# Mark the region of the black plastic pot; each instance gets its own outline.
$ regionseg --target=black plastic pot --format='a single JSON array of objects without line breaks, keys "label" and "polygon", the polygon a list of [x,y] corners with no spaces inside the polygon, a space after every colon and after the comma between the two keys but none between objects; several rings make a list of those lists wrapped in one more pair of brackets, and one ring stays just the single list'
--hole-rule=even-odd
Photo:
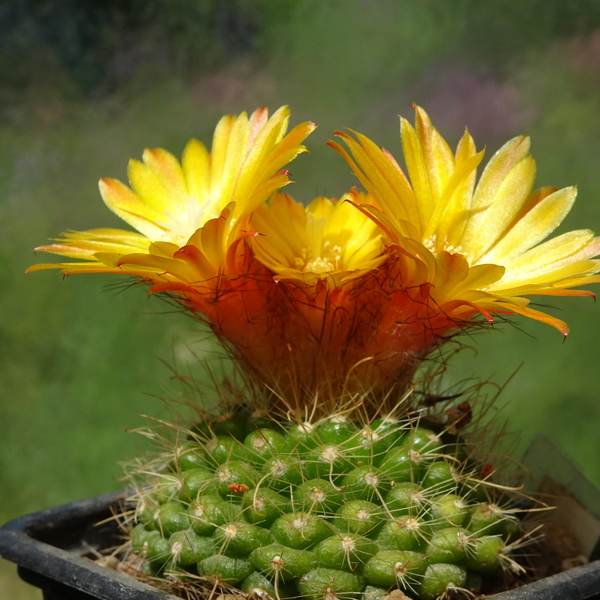
[{"label": "black plastic pot", "polygon": [[[45,600],[177,600],[174,596],[155,589],[126,576],[92,562],[96,551],[120,544],[118,529],[113,522],[95,525],[111,515],[110,506],[120,494],[112,493],[33,513],[11,521],[0,528],[0,556],[17,564],[21,579],[42,589]],[[494,600],[600,600],[600,560],[510,591],[493,596]]]},{"label": "black plastic pot", "polygon": [[7,523],[0,530],[0,556],[17,564],[20,577],[28,583],[41,589],[45,600],[179,600],[173,596],[153,588],[123,574],[113,571],[90,560],[98,556],[97,551],[120,544],[119,531],[114,521],[96,525],[111,516],[111,506],[122,493],[111,493],[22,516]]}]

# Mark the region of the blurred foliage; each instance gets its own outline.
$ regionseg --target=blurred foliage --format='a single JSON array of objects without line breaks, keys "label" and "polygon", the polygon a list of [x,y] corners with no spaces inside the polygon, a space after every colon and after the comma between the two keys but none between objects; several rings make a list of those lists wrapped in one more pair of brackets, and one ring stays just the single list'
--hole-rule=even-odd
[{"label": "blurred foliage", "polygon": [[462,13],[458,20],[463,24],[462,35],[464,42],[463,49],[477,61],[506,74],[514,66],[513,61],[533,49],[542,50],[562,39],[576,35],[588,35],[600,26],[600,4],[594,0],[530,0],[526,2],[516,2],[512,0],[497,0],[493,2],[480,2],[476,0],[458,0],[457,11]]},{"label": "blurred foliage", "polygon": [[[548,47],[558,39],[595,30],[600,23],[600,6],[596,0],[498,0],[491,2],[456,0],[451,7],[433,0],[383,0],[373,4],[358,0],[194,0],[7,0],[0,5],[0,116],[16,119],[14,105],[22,103],[23,95],[35,95],[50,87],[72,99],[113,93],[134,77],[150,82],[167,73],[186,78],[221,67],[236,57],[249,53],[268,61],[275,50],[286,62],[290,48],[305,54],[307,70],[318,76],[314,61],[334,62],[342,69],[363,73],[365,63],[379,68],[368,69],[373,79],[385,68],[388,78],[421,66],[423,55],[432,51],[446,60],[460,59],[505,74],[526,51]],[[391,54],[398,43],[411,60],[399,60]],[[368,51],[354,39],[366,33],[371,34]],[[327,53],[321,55],[318,50],[328,38]]]},{"label": "blurred foliage", "polygon": [[6,109],[18,101],[23,93],[34,93],[41,88],[60,86],[62,92],[72,99],[112,93],[131,78],[142,76],[148,81],[160,73],[175,73],[182,77],[215,68],[241,53],[254,50],[263,22],[273,24],[278,19],[286,18],[293,0],[281,0],[274,4],[266,0],[8,0],[0,5],[0,78],[4,83],[0,97],[0,107]]}]

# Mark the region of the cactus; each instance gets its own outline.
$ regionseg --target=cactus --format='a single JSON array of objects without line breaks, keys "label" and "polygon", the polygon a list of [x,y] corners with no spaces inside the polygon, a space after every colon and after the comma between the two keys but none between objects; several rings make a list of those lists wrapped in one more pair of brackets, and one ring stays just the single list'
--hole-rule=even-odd
[{"label": "cactus", "polygon": [[[69,258],[69,262],[34,265],[30,270],[58,268],[65,274],[93,272],[133,275],[208,326],[226,350],[247,388],[242,393],[224,385],[241,408],[198,421],[188,429],[186,440],[133,469],[133,510],[122,517],[131,530],[128,545],[145,574],[159,585],[182,586],[184,596],[207,580],[249,595],[329,600],[343,597],[377,600],[392,590],[422,600],[440,597],[457,588],[474,595],[484,580],[503,568],[519,569],[510,551],[520,545],[518,524],[505,487],[491,481],[488,465],[478,463],[464,429],[471,417],[470,405],[449,406],[446,423],[425,421],[428,412],[413,398],[422,362],[460,333],[492,324],[496,316],[522,316],[548,324],[567,336],[567,323],[531,307],[528,296],[592,296],[580,286],[600,282],[600,240],[590,230],[578,230],[544,241],[560,224],[575,200],[576,188],[532,190],[535,168],[526,136],[510,140],[491,158],[478,181],[476,172],[483,156],[466,130],[454,153],[419,106],[414,126],[400,119],[406,174],[391,154],[358,132],[335,132],[341,142],[328,143],[347,163],[364,189],[352,189],[338,200],[318,197],[305,206],[278,190],[291,182],[285,166],[306,150],[302,143],[316,125],[306,122],[287,132],[290,110],[284,106],[269,117],[267,109],[222,118],[216,128],[211,151],[195,139],[187,144],[180,161],[163,149],[145,150],[142,161],[129,162],[130,188],[114,179],[102,179],[99,187],[107,206],[139,232],[103,229],[65,233],[57,242],[37,249]],[[265,403],[254,400],[256,389],[270,391]]]},{"label": "cactus", "polygon": [[187,440],[154,461],[165,466],[159,474],[140,464],[131,472],[137,491],[132,499],[135,512],[131,534],[131,550],[144,561],[144,573],[164,582],[174,579],[192,586],[199,579],[216,581],[242,591],[275,598],[302,597],[313,600],[347,597],[367,600],[375,594],[385,595],[397,588],[410,598],[429,600],[455,587],[478,593],[482,580],[497,575],[503,566],[515,564],[509,556],[511,544],[519,535],[519,524],[508,505],[509,499],[477,476],[482,466],[468,456],[468,447],[459,436],[448,433],[451,426],[425,421],[420,413],[398,418],[391,414],[364,424],[339,415],[313,423],[247,418],[240,411],[228,419],[198,423],[188,430]]}]

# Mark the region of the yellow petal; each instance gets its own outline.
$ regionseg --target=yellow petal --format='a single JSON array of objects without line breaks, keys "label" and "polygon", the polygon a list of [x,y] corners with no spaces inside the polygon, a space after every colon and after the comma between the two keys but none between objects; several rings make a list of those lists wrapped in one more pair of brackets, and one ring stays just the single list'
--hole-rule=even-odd
[{"label": "yellow petal", "polygon": [[533,208],[522,218],[507,233],[487,254],[482,257],[483,261],[503,264],[507,261],[525,252],[544,239],[557,228],[571,209],[577,194],[576,188],[570,187],[558,191],[546,197]]},{"label": "yellow petal", "polygon": [[210,182],[211,184],[210,197],[213,202],[218,197],[223,185],[222,181],[224,169],[230,150],[230,139],[231,133],[236,123],[238,123],[238,131],[240,123],[247,123],[247,115],[244,111],[237,118],[232,115],[228,115],[221,118],[218,123],[214,133],[211,150],[211,177]]},{"label": "yellow petal", "polygon": [[496,152],[492,157],[483,172],[477,187],[473,200],[472,208],[475,214],[492,203],[497,194],[500,187],[513,168],[528,156],[530,147],[530,139],[525,136],[519,136],[509,141]]},{"label": "yellow petal", "polygon": [[208,199],[210,191],[210,156],[205,146],[197,140],[193,139],[188,142],[185,148],[182,157],[182,168],[185,179],[187,189],[190,196],[197,198],[199,202],[203,202]]},{"label": "yellow petal", "polygon": [[144,161],[149,168],[156,173],[161,185],[167,191],[166,208],[167,212],[175,212],[186,208],[188,191],[182,168],[179,162],[171,153],[159,148],[160,149],[146,149],[143,154]]},{"label": "yellow petal", "polygon": [[[418,221],[411,219],[405,207],[403,219],[409,220],[414,224],[418,223],[422,232],[424,232],[435,209],[436,202],[429,178],[424,154],[417,133],[405,119],[401,118],[401,136],[403,149],[411,184],[415,195],[418,199]],[[380,201],[384,207],[389,208],[383,197]],[[378,199],[379,197],[374,190],[370,190]]]},{"label": "yellow petal", "polygon": [[482,264],[470,267],[467,277],[462,281],[452,290],[452,294],[458,297],[462,297],[462,295],[471,290],[481,290],[486,289],[502,278],[506,270],[503,266],[492,264]]},{"label": "yellow petal", "polygon": [[240,170],[248,148],[249,132],[248,120],[245,115],[237,119],[229,131],[226,154],[222,170],[215,172],[216,178],[212,181],[211,192],[211,199],[213,202],[218,201],[218,207],[222,208],[232,200],[236,185],[240,174]]},{"label": "yellow petal", "polygon": [[197,278],[197,272],[191,268],[183,261],[154,254],[130,254],[121,257],[118,262],[118,266],[123,267],[123,272],[131,272],[130,267],[135,266],[147,267],[148,272],[154,273],[162,275],[165,279],[174,278],[184,282],[194,282]]},{"label": "yellow petal", "polygon": [[497,188],[496,192],[487,206],[481,205],[477,208],[478,212],[472,215],[467,224],[461,243],[462,248],[468,253],[473,262],[494,262],[483,256],[502,236],[513,221],[515,216],[521,209],[529,196],[535,180],[535,163],[532,158],[528,156],[515,165],[506,176]]},{"label": "yellow petal", "polygon": [[105,178],[100,180],[99,185],[100,192],[103,199],[107,206],[122,219],[149,238],[158,238],[164,234],[165,228],[157,224],[164,218],[164,214],[149,206],[140,201],[139,197],[131,190],[121,182],[114,179]]},{"label": "yellow petal", "polygon": [[41,246],[34,250],[42,251],[72,258],[95,260],[96,253],[100,252],[118,254],[125,254],[138,251],[145,251],[148,247],[148,240],[144,236],[131,232],[113,229],[98,229],[79,232],[68,232],[64,234],[62,239],[56,240],[60,243]]},{"label": "yellow petal", "polygon": [[[546,324],[555,328],[566,338],[570,330],[566,322],[530,307],[521,307],[514,304],[503,304],[502,308],[506,308],[506,313],[512,313],[519,314]],[[497,307],[495,312],[502,312],[501,308]]]},{"label": "yellow petal", "polygon": [[353,161],[339,145],[333,142],[329,142],[330,146],[337,150],[349,163],[355,173],[367,191],[374,196],[378,204],[385,209],[389,219],[409,222],[416,227],[420,227],[419,207],[416,202],[414,195],[402,173],[394,162],[392,162],[384,152],[365,136],[357,133],[358,143],[345,133],[336,132],[350,148],[357,162]]},{"label": "yellow petal", "polygon": [[477,167],[483,158],[483,151],[461,162],[447,182],[442,194],[437,203],[435,210],[423,235],[425,239],[436,236],[438,243],[443,240],[447,243],[457,242],[462,239],[461,224],[465,225],[471,198],[472,183]]},{"label": "yellow petal", "polygon": [[[144,163],[133,159],[129,161],[128,170],[128,175],[131,186],[141,201],[149,207],[161,213],[169,212],[173,213],[184,204],[184,195],[181,189],[183,178],[177,161],[171,154],[161,150],[152,150],[146,149],[143,156]],[[172,190],[170,186],[177,179],[179,184]],[[179,172],[179,178],[174,173],[175,165]],[[154,167],[160,165],[159,170]],[[166,174],[167,179],[163,178]]]},{"label": "yellow petal", "polygon": [[[415,113],[416,129],[423,155],[427,177],[434,202],[437,204],[454,172],[455,165],[454,156],[448,145],[439,133],[432,125],[427,113],[419,107],[415,107]],[[410,174],[410,163],[407,157],[407,166]]]},{"label": "yellow petal", "polygon": [[469,266],[467,261],[463,255],[456,253],[454,254],[444,251],[437,255],[435,274],[433,281],[436,298],[440,304],[445,302],[449,293],[459,284],[467,278],[469,271]]}]

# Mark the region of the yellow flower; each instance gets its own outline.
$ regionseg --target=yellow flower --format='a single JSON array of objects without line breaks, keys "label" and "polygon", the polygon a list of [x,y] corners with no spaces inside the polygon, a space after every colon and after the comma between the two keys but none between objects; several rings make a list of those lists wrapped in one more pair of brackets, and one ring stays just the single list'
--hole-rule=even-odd
[{"label": "yellow flower", "polygon": [[296,202],[289,195],[275,194],[268,205],[264,204],[256,209],[250,219],[250,226],[261,234],[250,239],[250,245],[257,259],[274,273],[278,280],[285,279],[297,280],[311,285],[320,279],[327,279],[333,285],[338,285],[351,278],[355,278],[374,268],[385,259],[381,237],[384,233],[375,223],[345,200],[361,203],[369,201],[365,195],[352,190],[338,201],[320,197],[316,198],[306,207]]},{"label": "yellow flower", "polygon": [[305,207],[277,191],[290,181],[282,167],[305,149],[301,144],[315,126],[308,122],[286,134],[289,112],[284,106],[269,119],[265,108],[250,116],[224,117],[216,129],[211,153],[194,139],[185,149],[181,163],[163,150],[146,150],[143,162],[131,161],[128,173],[132,189],[115,180],[102,180],[100,186],[106,204],[140,233],[106,229],[67,233],[58,243],[39,248],[79,261],[33,267],[29,270],[59,267],[64,273],[103,272],[132,274],[151,285],[150,292],[168,292],[212,329],[246,371],[274,391],[281,408],[302,417],[355,409],[372,416],[382,410],[393,410],[400,396],[410,388],[422,359],[484,315],[491,323],[493,314],[521,314],[544,322],[567,334],[567,324],[529,307],[528,295],[592,295],[575,287],[599,281],[600,240],[587,230],[575,231],[544,241],[558,226],[575,201],[575,188],[533,190],[535,167],[526,137],[512,139],[492,157],[477,183],[476,171],[484,155],[465,132],[454,154],[421,109],[417,109],[416,128],[401,120],[402,141],[408,172],[407,177],[390,154],[362,135],[339,134],[349,149],[330,141],[353,169],[367,193],[352,191],[338,201],[319,197]]},{"label": "yellow flower", "polygon": [[301,124],[286,135],[290,109],[284,106],[269,118],[267,108],[258,109],[249,117],[245,114],[222,117],[216,128],[210,154],[202,143],[192,140],[187,144],[180,163],[173,155],[161,149],[145,150],[142,162],[130,160],[128,171],[131,189],[115,179],[101,179],[100,191],[107,206],[140,233],[109,229],[66,233],[58,243],[37,248],[41,250],[86,261],[82,262],[34,265],[29,271],[46,268],[60,268],[63,273],[105,272],[137,275],[165,290],[212,278],[228,267],[234,269],[235,248],[239,240],[250,233],[244,230],[246,217],[275,191],[290,182],[287,171],[282,171],[283,167],[306,149],[300,144],[315,127],[312,123]]},{"label": "yellow flower", "polygon": [[491,313],[519,314],[550,324],[566,335],[569,329],[564,322],[530,307],[527,295],[594,295],[590,292],[571,288],[600,281],[598,260],[591,260],[600,253],[600,240],[589,230],[572,231],[543,242],[560,224],[575,201],[576,189],[572,187],[559,190],[547,187],[534,191],[535,163],[529,153],[529,139],[521,136],[510,140],[491,159],[476,183],[476,170],[483,157],[483,152],[477,152],[472,137],[465,131],[454,154],[431,123],[425,111],[416,107],[416,128],[401,118],[401,137],[408,173],[407,177],[392,156],[363,135],[337,132],[350,150],[352,157],[340,144],[329,142],[345,159],[377,205],[363,204],[359,207],[385,230],[390,241],[407,259],[403,276],[404,286],[429,284],[431,288],[429,303],[451,320],[459,321],[479,312],[491,320]]}]

